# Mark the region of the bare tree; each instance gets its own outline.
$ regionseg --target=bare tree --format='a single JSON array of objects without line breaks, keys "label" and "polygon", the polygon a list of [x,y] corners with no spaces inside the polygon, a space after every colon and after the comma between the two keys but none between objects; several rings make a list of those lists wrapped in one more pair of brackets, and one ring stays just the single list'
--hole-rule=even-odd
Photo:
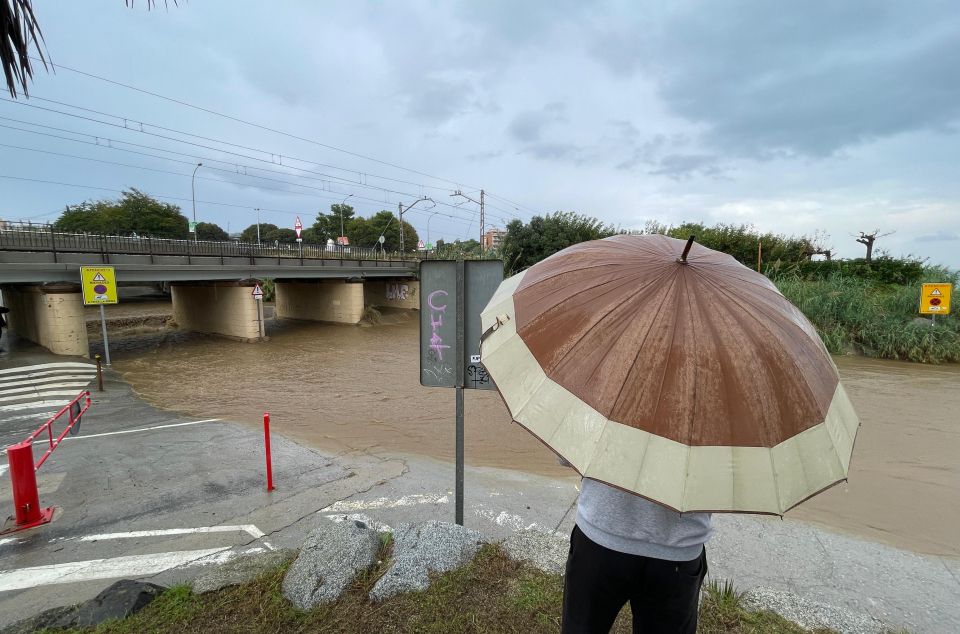
[{"label": "bare tree", "polygon": [[857,242],[866,246],[866,252],[865,261],[869,264],[872,260],[873,249],[876,239],[890,235],[895,232],[893,231],[881,234],[879,233],[879,229],[875,229],[873,233],[868,234],[862,231],[860,233],[859,237],[855,238]]},{"label": "bare tree", "polygon": [[817,230],[812,239],[807,239],[804,246],[803,255],[806,259],[810,260],[815,255],[824,255],[828,261],[832,259],[833,247],[826,247],[826,244],[829,240],[830,236],[824,230]]}]

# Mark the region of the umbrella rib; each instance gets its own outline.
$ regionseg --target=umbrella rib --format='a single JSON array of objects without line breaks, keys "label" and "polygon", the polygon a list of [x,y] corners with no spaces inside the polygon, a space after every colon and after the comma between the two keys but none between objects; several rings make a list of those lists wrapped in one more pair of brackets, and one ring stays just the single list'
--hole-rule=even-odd
[{"label": "umbrella rib", "polygon": [[[580,341],[584,338],[591,332],[614,311],[623,305],[632,300],[643,290],[655,284],[660,278],[655,278],[629,295],[612,307],[599,319],[595,322],[580,336]],[[558,360],[554,362],[553,367],[558,367],[573,350],[577,346],[571,346]],[[626,283],[616,286],[603,292],[600,297],[617,290],[631,281],[628,279]],[[587,382],[593,377],[599,364],[591,371],[590,377]]]},{"label": "umbrella rib", "polygon": [[[730,293],[721,285],[712,280],[707,276],[700,275],[701,279],[706,283],[716,288],[718,292],[726,297],[745,312],[750,318],[758,324],[775,339],[782,339],[764,321],[760,319],[751,311],[746,308],[743,303]],[[819,404],[819,399],[817,399],[813,389],[805,379],[802,383],[806,389],[808,397],[815,403]],[[797,372],[798,376],[805,376],[793,355],[786,355],[790,362]],[[805,338],[809,338],[806,333],[792,322],[790,322]]]},{"label": "umbrella rib", "polygon": [[[633,361],[630,365],[630,371],[628,371],[627,376],[630,375],[639,358],[640,354],[656,320],[653,320],[638,348]],[[626,379],[620,389],[614,402],[614,408],[620,402],[623,392],[626,387]],[[657,308],[657,315],[662,314],[662,309],[669,295],[668,291],[664,296]],[[669,270],[665,273],[673,273],[673,278],[670,283],[670,288],[672,288],[676,282],[678,269]],[[659,401],[659,393],[656,401]],[[662,379],[660,389],[662,390]]]}]

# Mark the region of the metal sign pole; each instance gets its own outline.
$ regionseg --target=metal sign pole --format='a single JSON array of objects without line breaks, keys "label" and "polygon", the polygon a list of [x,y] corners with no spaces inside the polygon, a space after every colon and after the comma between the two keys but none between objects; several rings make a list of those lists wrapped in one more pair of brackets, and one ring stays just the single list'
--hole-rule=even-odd
[{"label": "metal sign pole", "polygon": [[455,497],[455,523],[463,526],[464,492],[464,359],[465,327],[464,329],[465,281],[464,262],[461,258],[457,261],[456,284],[457,293],[456,326],[456,380],[455,384],[456,396],[456,446],[455,450],[456,470]]},{"label": "metal sign pole", "polygon": [[99,304],[100,311],[103,341],[104,347],[106,366],[110,367],[111,365],[108,340],[104,304]]}]

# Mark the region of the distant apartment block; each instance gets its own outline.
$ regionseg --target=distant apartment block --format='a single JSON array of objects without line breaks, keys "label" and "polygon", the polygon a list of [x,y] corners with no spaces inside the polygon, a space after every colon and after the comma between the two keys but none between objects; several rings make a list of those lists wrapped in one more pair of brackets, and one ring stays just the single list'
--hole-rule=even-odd
[{"label": "distant apartment block", "polygon": [[506,234],[507,231],[495,228],[488,231],[483,235],[482,246],[483,250],[489,250],[499,248],[502,239]]}]

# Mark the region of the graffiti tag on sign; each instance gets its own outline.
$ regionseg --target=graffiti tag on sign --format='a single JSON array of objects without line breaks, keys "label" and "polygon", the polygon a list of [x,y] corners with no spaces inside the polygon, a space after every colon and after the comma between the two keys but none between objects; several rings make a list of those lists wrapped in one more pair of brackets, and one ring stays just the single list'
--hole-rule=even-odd
[{"label": "graffiti tag on sign", "polygon": [[467,382],[475,388],[486,386],[490,383],[490,377],[484,366],[480,364],[472,364],[467,366]]},{"label": "graffiti tag on sign", "polygon": [[448,296],[448,292],[441,289],[433,292],[428,296],[427,302],[430,309],[430,323],[432,331],[429,348],[431,352],[435,353],[438,361],[443,361],[443,350],[451,348],[449,345],[444,344],[443,340],[439,333],[439,329],[443,326],[443,319],[445,315],[447,307],[445,300],[441,299]]}]

